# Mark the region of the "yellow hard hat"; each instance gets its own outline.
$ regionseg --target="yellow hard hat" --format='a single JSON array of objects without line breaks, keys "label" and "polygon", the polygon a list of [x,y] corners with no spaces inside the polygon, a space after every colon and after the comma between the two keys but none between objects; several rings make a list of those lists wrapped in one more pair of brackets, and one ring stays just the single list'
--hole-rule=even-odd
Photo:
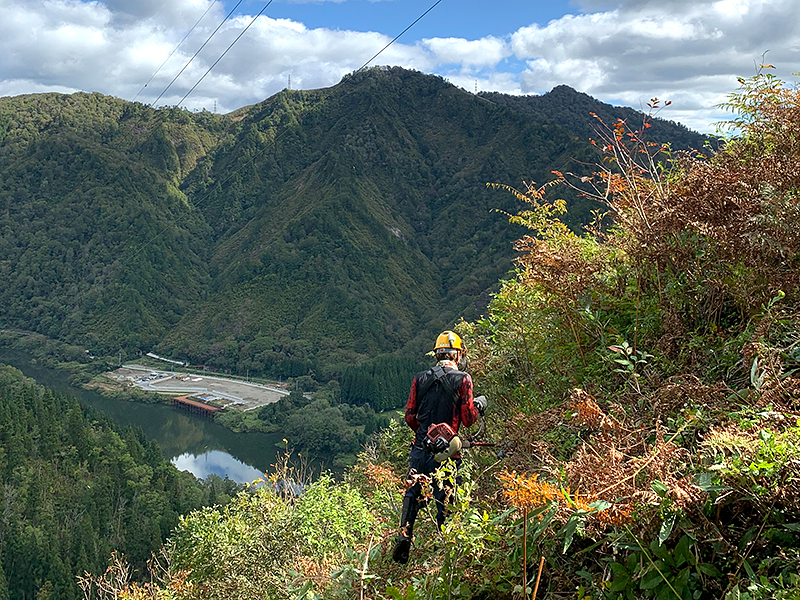
[{"label": "yellow hard hat", "polygon": [[463,343],[461,337],[457,334],[449,330],[443,332],[437,337],[434,349],[435,352],[441,350],[454,350],[463,351]]}]

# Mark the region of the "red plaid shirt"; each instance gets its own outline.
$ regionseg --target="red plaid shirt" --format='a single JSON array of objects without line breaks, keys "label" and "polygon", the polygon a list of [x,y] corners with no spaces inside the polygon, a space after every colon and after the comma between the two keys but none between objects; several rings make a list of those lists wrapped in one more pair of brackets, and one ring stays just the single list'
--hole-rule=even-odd
[{"label": "red plaid shirt", "polygon": [[[456,392],[459,399],[460,410],[454,410],[450,424],[454,431],[458,432],[461,422],[468,428],[478,419],[479,413],[473,402],[473,384],[469,374],[465,374],[461,386]],[[417,390],[417,377],[415,377],[410,390],[405,413],[405,421],[412,430],[417,431],[420,426],[417,416],[418,405]],[[437,363],[445,369],[457,369],[457,365],[453,361],[445,360]]]}]

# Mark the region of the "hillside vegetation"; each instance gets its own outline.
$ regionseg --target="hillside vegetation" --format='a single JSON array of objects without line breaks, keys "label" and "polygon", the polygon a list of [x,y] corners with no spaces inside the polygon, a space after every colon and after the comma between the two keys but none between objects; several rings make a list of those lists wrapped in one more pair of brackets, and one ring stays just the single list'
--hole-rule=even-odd
[{"label": "hillside vegetation", "polygon": [[0,326],[30,330],[88,347],[94,354],[103,350],[145,348],[156,345],[192,303],[198,302],[209,279],[203,261],[206,225],[177,187],[184,172],[191,171],[200,155],[216,142],[217,120],[176,110],[161,112],[97,94],[43,95],[0,98],[0,268],[4,284],[0,290]]},{"label": "hillside vegetation", "polygon": [[124,554],[132,567],[141,571],[177,525],[180,516],[208,504],[224,503],[236,486],[217,477],[202,483],[164,460],[158,448],[135,429],[118,429],[104,416],[23,377],[19,371],[0,364],[0,547],[0,597],[6,600],[43,599],[76,600],[82,596],[75,577],[85,572],[102,573],[113,550]]},{"label": "hillside vegetation", "polygon": [[502,454],[470,450],[448,522],[437,532],[432,513],[422,519],[408,566],[390,561],[411,432],[394,424],[363,452],[358,463],[339,484],[322,477],[297,498],[284,483],[297,477],[286,461],[276,466],[274,485],[243,493],[226,509],[204,509],[181,520],[164,549],[162,568],[149,588],[125,584],[125,562],[118,558],[98,584],[106,588],[101,598],[486,598],[739,600],[800,598],[800,384],[800,289],[798,285],[800,158],[800,93],[761,73],[730,97],[732,136],[717,153],[674,155],[666,168],[654,159],[668,149],[647,141],[647,126],[634,130],[621,121],[602,125],[596,142],[603,156],[592,179],[575,179],[566,170],[557,176],[562,185],[577,187],[604,205],[609,223],[577,236],[559,220],[565,205],[534,186],[511,192],[530,205],[512,220],[530,229],[518,243],[517,275],[503,282],[485,317],[458,327],[468,340],[476,390],[491,397],[489,438],[499,441]]},{"label": "hillside vegetation", "polygon": [[[527,177],[543,182],[554,168],[564,172],[592,155],[584,131],[590,121],[584,96],[566,87],[553,92],[561,112],[534,111],[505,97],[477,97],[434,77],[397,68],[377,68],[348,77],[330,89],[285,92],[226,116],[172,109],[155,109],[96,94],[43,94],[0,99],[0,319],[0,328],[33,331],[84,347],[96,356],[132,357],[148,351],[234,373],[277,378],[309,376],[320,382],[339,377],[352,365],[398,351],[415,357],[428,350],[430,337],[462,316],[475,319],[485,311],[489,293],[509,270],[514,234],[495,209],[517,212],[517,199],[485,187],[491,181],[517,184]],[[570,225],[577,228],[589,219],[593,202],[569,193]],[[701,147],[704,138],[664,121],[665,139]],[[600,113],[622,115],[622,110],[600,104]]]}]

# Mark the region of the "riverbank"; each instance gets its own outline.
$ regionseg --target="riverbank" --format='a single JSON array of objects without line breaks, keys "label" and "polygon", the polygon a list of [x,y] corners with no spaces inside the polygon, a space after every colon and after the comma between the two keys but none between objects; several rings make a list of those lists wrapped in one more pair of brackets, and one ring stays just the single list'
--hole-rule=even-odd
[{"label": "riverbank", "polygon": [[133,386],[143,390],[168,395],[182,395],[187,394],[207,404],[223,409],[250,411],[275,402],[290,394],[284,387],[280,387],[276,384],[268,385],[209,375],[199,375],[181,371],[166,371],[138,364],[126,364],[116,370],[102,374],[106,379],[116,384],[129,387]]},{"label": "riverbank", "polygon": [[[248,412],[278,401],[282,397],[290,395],[285,385],[277,382],[246,381],[227,375],[202,371],[185,367],[178,371],[165,371],[160,360],[140,356],[136,364],[122,365],[122,356],[94,356],[87,349],[55,340],[34,332],[16,330],[0,330],[0,348],[10,348],[30,355],[32,364],[68,372],[68,381],[71,385],[95,392],[114,400],[169,404],[172,398],[186,394],[208,394],[204,401],[214,406],[237,412]],[[273,428],[261,422],[253,415],[220,415],[215,419],[223,426],[235,432],[275,432]],[[146,379],[151,372],[160,375],[159,379]]]},{"label": "riverbank", "polygon": [[[289,439],[289,445],[302,452],[317,469],[327,468],[339,473],[344,466],[354,463],[356,454],[369,435],[384,425],[388,425],[388,419],[380,418],[360,407],[336,406],[333,397],[324,392],[312,396],[295,391],[288,395],[286,402],[276,402],[282,388],[260,381],[245,382],[232,377],[193,370],[173,374],[173,379],[161,378],[146,380],[150,373],[163,373],[163,363],[156,365],[149,359],[138,366],[145,370],[123,377],[117,371],[122,367],[120,357],[92,356],[82,348],[66,344],[35,333],[16,331],[0,331],[0,349],[9,348],[28,355],[30,364],[60,371],[69,385],[97,394],[112,401],[125,401],[133,411],[133,405],[160,405],[173,413],[178,413],[169,406],[173,397],[185,394],[184,388],[170,390],[163,387],[179,387],[175,385],[158,386],[159,381],[174,381],[176,375],[182,375],[181,387],[196,383],[198,387],[213,388],[235,398],[232,402],[243,402],[256,390],[275,395],[268,398],[262,397],[260,406],[253,405],[251,410],[234,409],[216,412],[212,418],[199,419],[225,429],[233,436],[266,436],[270,445],[269,453],[273,456],[277,447],[285,449],[285,438]],[[146,381],[136,385],[141,373]],[[258,468],[266,470],[274,461]]]},{"label": "riverbank", "polygon": [[240,483],[247,483],[259,478],[270,469],[285,449],[280,433],[236,433],[207,418],[203,418],[175,408],[162,402],[141,402],[121,401],[85,388],[72,385],[68,380],[71,376],[65,371],[45,366],[27,353],[6,347],[0,349],[0,362],[15,367],[27,377],[61,394],[77,398],[83,403],[101,412],[121,426],[130,426],[141,429],[147,439],[156,442],[163,457],[180,469],[188,471],[201,480],[213,475]]}]

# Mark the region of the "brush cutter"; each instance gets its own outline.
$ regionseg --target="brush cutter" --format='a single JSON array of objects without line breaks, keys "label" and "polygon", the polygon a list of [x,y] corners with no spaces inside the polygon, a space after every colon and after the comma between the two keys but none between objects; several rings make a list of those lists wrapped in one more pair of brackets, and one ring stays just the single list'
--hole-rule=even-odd
[{"label": "brush cutter", "polygon": [[462,440],[456,433],[449,424],[445,423],[436,424],[431,426],[424,441],[426,450],[434,455],[434,460],[440,463],[455,456],[460,450],[475,447],[494,447],[496,443],[476,441],[485,430],[486,423],[484,413],[486,402],[484,395],[475,399],[476,405],[482,406],[484,410],[479,410],[481,424],[477,432],[468,438]]}]

